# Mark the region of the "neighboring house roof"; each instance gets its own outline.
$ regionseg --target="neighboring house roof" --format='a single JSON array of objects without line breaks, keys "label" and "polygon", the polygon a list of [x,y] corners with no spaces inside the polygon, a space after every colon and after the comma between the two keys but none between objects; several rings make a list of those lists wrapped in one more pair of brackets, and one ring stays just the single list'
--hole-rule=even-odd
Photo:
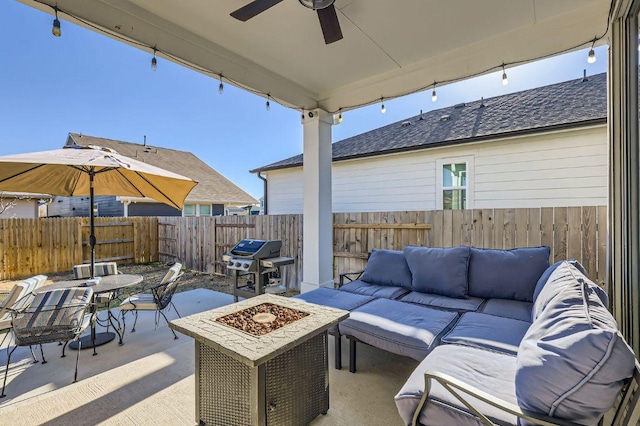
[{"label": "neighboring house roof", "polygon": [[54,197],[48,194],[32,193],[18,192],[14,192],[0,191],[0,198],[9,198],[32,199],[51,199]]},{"label": "neighboring house roof", "polygon": [[[578,79],[510,94],[435,110],[358,135],[336,142],[332,145],[334,161],[381,155],[448,145],[459,144],[589,125],[607,123],[607,92],[606,73],[601,73],[584,79]],[[303,155],[293,157],[252,170],[251,173],[301,166],[303,162]]]},{"label": "neighboring house roof", "polygon": [[121,154],[182,175],[198,181],[198,185],[193,189],[185,199],[187,203],[203,202],[217,204],[246,204],[257,203],[258,201],[201,160],[192,153],[188,152],[109,139],[74,133],[70,133],[66,145],[94,145],[111,148]]}]

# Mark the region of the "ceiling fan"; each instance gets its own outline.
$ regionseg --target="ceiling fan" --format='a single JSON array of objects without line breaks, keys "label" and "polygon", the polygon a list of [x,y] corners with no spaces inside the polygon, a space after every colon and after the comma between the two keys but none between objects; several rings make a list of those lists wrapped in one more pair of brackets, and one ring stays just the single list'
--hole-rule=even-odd
[{"label": "ceiling fan", "polygon": [[[331,44],[343,38],[335,8],[333,4],[335,0],[298,0],[302,5],[313,10],[317,11],[318,16],[326,44]],[[245,22],[275,5],[283,0],[255,0],[245,6],[231,13],[231,16],[241,21]]]}]

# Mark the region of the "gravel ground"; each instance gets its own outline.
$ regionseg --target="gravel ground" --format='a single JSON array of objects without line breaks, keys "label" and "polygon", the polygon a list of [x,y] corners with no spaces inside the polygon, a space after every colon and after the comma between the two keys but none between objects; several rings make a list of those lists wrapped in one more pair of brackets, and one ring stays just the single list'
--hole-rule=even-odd
[{"label": "gravel ground", "polygon": [[[186,291],[198,288],[204,288],[224,293],[233,294],[233,278],[222,275],[206,273],[183,269],[183,276],[176,291],[179,292]],[[153,262],[155,263],[126,265],[127,264],[118,265],[118,271],[127,274],[138,274],[144,277],[143,285],[147,285],[155,283],[159,283],[162,278],[168,269],[168,265],[161,262]],[[66,273],[57,273],[47,274],[50,281],[73,280],[73,272]],[[8,293],[11,288],[17,281],[0,281],[0,301],[2,298],[2,293]],[[129,292],[134,293],[140,291],[141,287],[131,287]],[[289,296],[299,293],[294,290],[289,290],[286,295]]]}]

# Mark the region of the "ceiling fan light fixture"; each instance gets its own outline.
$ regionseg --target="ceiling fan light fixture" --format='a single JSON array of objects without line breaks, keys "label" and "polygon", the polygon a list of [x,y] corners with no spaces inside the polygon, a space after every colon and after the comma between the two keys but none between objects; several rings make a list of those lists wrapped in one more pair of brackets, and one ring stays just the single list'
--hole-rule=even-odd
[{"label": "ceiling fan light fixture", "polygon": [[313,10],[317,10],[324,9],[330,6],[334,3],[335,0],[299,0],[300,3],[304,6]]}]

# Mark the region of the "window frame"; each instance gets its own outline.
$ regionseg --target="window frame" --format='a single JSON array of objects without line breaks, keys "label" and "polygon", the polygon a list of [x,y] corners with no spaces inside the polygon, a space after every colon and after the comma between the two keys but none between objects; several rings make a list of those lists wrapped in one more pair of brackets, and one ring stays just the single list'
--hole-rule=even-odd
[{"label": "window frame", "polygon": [[[465,211],[466,210],[474,208],[474,156],[468,156],[445,157],[436,160],[436,165],[435,172],[436,176],[435,181],[436,185],[435,196],[435,202],[436,210],[444,210],[443,199],[443,190],[460,189],[466,189]],[[466,186],[445,187],[443,183],[444,178],[443,173],[443,166],[450,164],[461,164],[464,163],[466,168]]]}]

